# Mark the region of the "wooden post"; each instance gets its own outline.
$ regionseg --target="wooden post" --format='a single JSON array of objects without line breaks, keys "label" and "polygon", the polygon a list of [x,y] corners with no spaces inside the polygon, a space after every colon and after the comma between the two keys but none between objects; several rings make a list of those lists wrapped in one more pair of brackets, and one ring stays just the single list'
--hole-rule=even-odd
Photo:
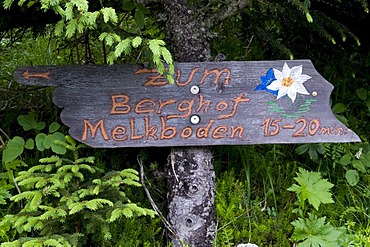
[{"label": "wooden post", "polygon": [[215,222],[214,205],[215,191],[214,187],[215,181],[215,175],[212,162],[212,155],[209,149],[203,148],[189,147],[191,148],[174,148],[170,155],[169,163],[167,168],[168,176],[168,201],[169,213],[168,218],[178,235],[172,237],[172,243],[176,246],[181,246],[181,241],[192,244],[190,246],[211,246],[215,235],[216,226]]}]

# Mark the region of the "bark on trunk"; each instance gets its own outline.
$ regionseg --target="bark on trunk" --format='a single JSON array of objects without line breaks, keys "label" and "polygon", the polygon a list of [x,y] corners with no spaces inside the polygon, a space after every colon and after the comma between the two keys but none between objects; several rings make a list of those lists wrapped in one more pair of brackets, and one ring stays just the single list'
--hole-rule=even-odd
[{"label": "bark on trunk", "polygon": [[215,236],[216,225],[215,220],[214,200],[215,192],[215,176],[212,161],[212,155],[209,149],[202,148],[177,148],[172,151],[169,159],[168,176],[168,184],[169,220],[173,228],[176,232],[178,236],[172,236],[172,242],[174,246],[181,246],[184,242],[190,246],[212,246],[212,242]]},{"label": "bark on trunk", "polygon": [[195,62],[208,61],[211,59],[209,38],[210,36],[210,31],[205,22],[203,13],[198,13],[198,9],[193,9],[181,0],[175,0],[173,1],[169,1],[164,5],[165,11],[168,15],[166,25],[166,39],[175,61],[180,62]]},{"label": "bark on trunk", "polygon": [[[173,149],[169,158],[169,162],[167,170],[168,180],[168,205],[169,213],[168,217],[177,236],[171,236],[171,241],[175,247],[177,247],[187,244],[190,246],[205,247],[212,246],[212,242],[215,236],[216,228],[214,200],[215,194],[215,176],[212,161],[212,153],[206,148],[193,148],[179,148]],[[209,61],[211,57],[210,52],[209,35],[209,31],[200,13],[186,5],[186,1],[178,0],[166,2],[165,9],[168,14],[168,18],[166,32],[167,42],[176,62],[182,62]]]}]

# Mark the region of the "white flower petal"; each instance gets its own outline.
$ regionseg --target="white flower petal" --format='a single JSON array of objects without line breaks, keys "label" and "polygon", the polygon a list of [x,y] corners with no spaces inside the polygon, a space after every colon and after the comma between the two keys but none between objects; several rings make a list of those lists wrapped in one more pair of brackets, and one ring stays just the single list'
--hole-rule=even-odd
[{"label": "white flower petal", "polygon": [[292,100],[293,104],[296,98],[296,91],[294,89],[290,88],[290,90],[288,90],[287,95],[288,93],[288,97]]},{"label": "white flower petal", "polygon": [[286,87],[281,87],[278,92],[278,94],[277,99],[278,99],[286,95],[288,90],[288,88]]},{"label": "white flower petal", "polygon": [[271,83],[271,84],[267,86],[268,89],[272,90],[276,91],[274,90],[279,90],[282,86],[281,81],[276,80],[272,82]]},{"label": "white flower petal", "polygon": [[290,71],[291,71],[287,64],[285,63],[284,62],[283,71],[282,69],[283,78],[291,76],[290,75]]},{"label": "white flower petal", "polygon": [[303,83],[308,80],[312,78],[313,77],[311,77],[307,75],[300,75],[299,77],[295,78],[294,77],[295,81],[302,83]]},{"label": "white flower petal", "polygon": [[298,66],[296,66],[291,68],[290,75],[294,78],[301,76],[302,72],[302,65]]},{"label": "white flower petal", "polygon": [[308,91],[306,89],[303,85],[302,83],[296,82],[291,85],[294,87],[295,91],[301,94],[309,95]]},{"label": "white flower petal", "polygon": [[283,78],[283,73],[280,71],[276,69],[273,69],[274,73],[274,75],[276,79],[277,80],[281,82],[282,81],[284,77]]}]

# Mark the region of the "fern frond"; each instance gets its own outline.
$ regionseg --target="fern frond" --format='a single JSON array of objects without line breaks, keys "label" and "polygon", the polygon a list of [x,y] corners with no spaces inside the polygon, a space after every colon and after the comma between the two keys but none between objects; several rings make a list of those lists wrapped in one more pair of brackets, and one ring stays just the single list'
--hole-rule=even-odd
[{"label": "fern frond", "polygon": [[103,8],[100,10],[103,16],[104,22],[106,23],[110,21],[113,21],[111,22],[116,23],[118,21],[118,17],[115,11],[115,9],[108,7],[104,8]]},{"label": "fern frond", "polygon": [[40,159],[39,162],[42,163],[55,163],[61,161],[60,157],[55,155],[53,155],[53,156],[45,158]]},{"label": "fern frond", "polygon": [[[41,230],[43,228],[43,224],[42,223],[40,217],[29,217],[27,222],[23,227],[24,230],[28,232],[30,232],[34,229],[37,230]],[[41,222],[41,226],[39,223]]]},{"label": "fern frond", "polygon": [[25,191],[21,193],[13,196],[12,195],[11,200],[17,202],[23,199],[29,200],[35,196],[38,192],[39,191]]},{"label": "fern frond", "polygon": [[4,10],[5,9],[9,9],[13,3],[15,1],[13,0],[5,0],[3,3]]},{"label": "fern frond", "polygon": [[83,202],[77,202],[70,204],[68,207],[68,208],[70,211],[69,210],[69,215],[77,213],[84,209],[85,206]]},{"label": "fern frond", "polygon": [[104,204],[106,204],[111,207],[113,206],[113,204],[110,200],[98,198],[86,202],[85,204],[88,209],[95,211],[99,209],[104,207]]},{"label": "fern frond", "polygon": [[29,205],[30,210],[37,210],[39,205],[41,204],[41,200],[43,196],[41,192],[39,191],[34,191],[36,192],[31,201]]},{"label": "fern frond", "polygon": [[14,224],[13,227],[18,228],[22,226],[22,224],[23,226],[26,221],[27,223],[28,217],[29,216],[24,215],[22,216],[14,216],[12,217],[13,219]]},{"label": "fern frond", "polygon": [[67,23],[66,30],[66,35],[64,35],[68,38],[74,37],[72,36],[76,33],[77,27],[77,19],[73,19],[71,20]]}]

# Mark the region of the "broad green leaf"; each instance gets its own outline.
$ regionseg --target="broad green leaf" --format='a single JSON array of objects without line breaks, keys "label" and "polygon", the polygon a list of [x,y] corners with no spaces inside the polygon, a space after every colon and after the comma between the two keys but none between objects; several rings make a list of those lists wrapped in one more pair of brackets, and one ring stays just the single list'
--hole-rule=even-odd
[{"label": "broad green leaf", "polygon": [[28,139],[26,142],[25,147],[26,149],[30,149],[30,150],[34,148],[34,144],[35,144],[33,139]]},{"label": "broad green leaf", "polygon": [[136,7],[137,9],[145,15],[149,14],[149,12],[148,8],[143,5],[144,4],[138,3],[137,2]]},{"label": "broad green leaf", "polygon": [[342,229],[335,227],[329,223],[325,223],[326,219],[325,217],[318,218],[314,214],[309,213],[309,218],[301,218],[291,223],[294,227],[294,231],[292,237],[293,240],[300,242],[298,245],[300,247],[315,247],[338,246],[338,240],[340,236],[343,232]]},{"label": "broad green leaf", "polygon": [[332,109],[332,111],[336,114],[342,113],[346,110],[346,106],[345,105],[341,103],[337,103],[337,105],[336,103]]},{"label": "broad green leaf", "polygon": [[366,89],[362,88],[358,89],[356,91],[357,96],[362,100],[366,100],[368,96],[368,91]]},{"label": "broad green leaf", "polygon": [[336,116],[338,120],[340,120],[343,124],[347,126],[348,124],[348,119],[343,116],[335,114],[337,115],[334,116]]},{"label": "broad green leaf", "polygon": [[300,155],[303,154],[308,151],[309,147],[309,145],[307,144],[303,144],[299,146],[295,149],[295,152]]},{"label": "broad green leaf", "polygon": [[18,116],[17,120],[18,122],[23,128],[26,131],[33,129],[37,130],[41,130],[45,128],[46,124],[47,123],[41,122],[37,122],[33,113],[29,113],[28,115],[22,115]]},{"label": "broad green leaf", "polygon": [[44,141],[47,135],[43,133],[41,133],[37,135],[35,139],[36,143],[36,146],[39,151],[43,151],[45,150]]},{"label": "broad green leaf", "polygon": [[43,146],[47,149],[49,149],[51,146],[53,142],[53,137],[50,133],[49,135],[45,136],[43,143]]},{"label": "broad green leaf", "polygon": [[145,20],[144,14],[138,9],[135,12],[135,20],[139,28],[142,29],[144,28]]},{"label": "broad green leaf", "polygon": [[53,133],[57,131],[60,127],[60,124],[56,123],[58,122],[54,122],[50,124],[49,129],[49,133]]},{"label": "broad green leaf", "polygon": [[348,153],[344,155],[344,157],[343,155],[339,161],[340,164],[345,166],[351,163],[352,158],[351,154]]},{"label": "broad green leaf", "polygon": [[345,175],[347,181],[351,186],[355,186],[359,181],[359,174],[357,170],[348,170]]},{"label": "broad green leaf", "polygon": [[334,203],[330,190],[334,185],[326,180],[321,178],[321,174],[318,172],[310,172],[302,168],[299,168],[299,173],[297,173],[298,176],[294,178],[299,185],[295,184],[288,189],[288,190],[296,193],[299,200],[302,208],[304,208],[304,203],[306,199],[317,211],[321,203],[325,204],[330,203]]},{"label": "broad green leaf", "polygon": [[64,142],[66,141],[65,137],[62,133],[58,132],[56,132],[52,134],[53,141],[52,139],[51,147],[52,151],[58,154],[65,154],[66,152],[66,147],[55,142],[55,141],[59,141]]},{"label": "broad green leaf", "polygon": [[352,163],[353,167],[360,171],[364,173],[366,173],[366,169],[363,163],[359,160],[354,160]]},{"label": "broad green leaf", "polygon": [[18,136],[15,137],[9,141],[4,150],[2,155],[4,156],[2,158],[3,162],[9,162],[16,159],[17,157],[23,153],[24,149],[25,142],[24,139]]},{"label": "broad green leaf", "polygon": [[309,151],[309,155],[310,159],[314,161],[318,160],[318,151],[317,153],[316,148],[312,145],[310,145]]},{"label": "broad green leaf", "polygon": [[122,2],[122,6],[123,10],[128,11],[133,11],[131,10],[135,9],[135,5],[134,1],[130,0],[123,0]]},{"label": "broad green leaf", "polygon": [[370,150],[364,153],[362,153],[362,156],[361,154],[360,159],[363,163],[364,164],[369,168],[370,168]]}]

